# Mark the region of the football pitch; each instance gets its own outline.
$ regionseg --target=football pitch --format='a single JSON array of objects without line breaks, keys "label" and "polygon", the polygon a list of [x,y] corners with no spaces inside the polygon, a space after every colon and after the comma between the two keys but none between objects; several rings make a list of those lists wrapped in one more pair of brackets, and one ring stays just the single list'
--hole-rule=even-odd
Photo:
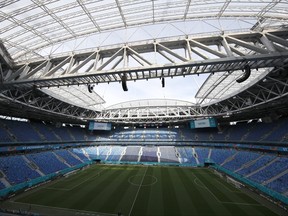
[{"label": "football pitch", "polygon": [[33,212],[34,211],[48,215],[123,215],[127,216],[132,215],[178,215],[250,215],[267,215],[272,216],[276,214],[246,193],[245,193],[231,185],[216,175],[212,170],[205,168],[197,168],[153,166],[103,165],[94,165],[68,177],[63,178],[44,185],[36,189],[26,192],[15,197],[10,203],[20,208]]}]

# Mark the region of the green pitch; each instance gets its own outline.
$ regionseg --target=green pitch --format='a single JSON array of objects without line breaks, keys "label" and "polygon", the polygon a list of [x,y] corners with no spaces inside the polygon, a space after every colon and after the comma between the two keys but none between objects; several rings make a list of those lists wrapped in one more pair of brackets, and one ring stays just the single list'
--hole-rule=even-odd
[{"label": "green pitch", "polygon": [[121,212],[121,214],[126,216],[133,215],[195,215],[254,215],[267,215],[271,216],[276,214],[246,194],[235,188],[217,176],[211,170],[202,168],[190,168],[147,166],[101,165],[94,165],[89,168],[71,176],[45,185],[37,189],[23,194],[14,200],[14,204],[21,204],[26,203],[27,209],[31,210],[43,207],[47,213],[51,214],[57,210],[66,210],[70,209],[68,214],[83,215],[92,215],[109,214],[116,215]]}]

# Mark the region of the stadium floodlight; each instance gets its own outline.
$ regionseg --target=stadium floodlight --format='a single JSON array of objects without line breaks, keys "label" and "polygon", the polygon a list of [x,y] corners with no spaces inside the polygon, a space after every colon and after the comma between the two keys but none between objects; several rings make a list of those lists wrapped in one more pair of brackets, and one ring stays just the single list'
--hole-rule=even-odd
[{"label": "stadium floodlight", "polygon": [[251,69],[249,65],[247,65],[249,64],[245,65],[242,71],[244,71],[243,75],[235,81],[238,83],[241,83],[248,79],[249,78],[251,73]]}]

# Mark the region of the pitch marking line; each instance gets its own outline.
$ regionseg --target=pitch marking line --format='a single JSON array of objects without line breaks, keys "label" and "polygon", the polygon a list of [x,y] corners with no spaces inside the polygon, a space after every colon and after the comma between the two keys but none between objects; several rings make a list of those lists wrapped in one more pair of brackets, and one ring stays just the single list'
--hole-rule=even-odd
[{"label": "pitch marking line", "polygon": [[227,190],[234,193],[243,193],[240,191],[232,190],[229,188],[224,184],[217,179],[214,179],[220,184]]},{"label": "pitch marking line", "polygon": [[[65,208],[49,206],[42,205],[36,204],[31,204],[19,202],[13,201],[10,202],[23,205],[32,206],[43,208],[53,209],[61,211],[66,211],[71,212],[71,210],[74,214],[75,215],[82,214],[83,216],[83,213],[90,215],[97,215],[95,216],[103,215],[112,216],[116,216],[117,214],[110,213],[106,213],[90,211],[74,209]],[[59,213],[58,215],[63,215],[63,213]],[[45,211],[44,209],[41,210]],[[73,215],[72,213],[71,215]]]},{"label": "pitch marking line", "polygon": [[132,179],[134,179],[132,178],[139,176],[143,176],[141,175],[135,175],[130,177],[129,177],[128,181],[131,185],[136,186],[143,186],[141,187],[146,186],[151,186],[157,183],[158,181],[158,180],[155,176],[149,175],[144,176],[146,177],[151,177],[151,178],[155,180],[152,182],[153,183],[138,185],[140,184],[135,183],[134,184]]},{"label": "pitch marking line", "polygon": [[[197,186],[205,189],[209,191],[214,198],[220,203],[224,204],[228,204],[243,205],[258,206],[263,206],[260,204],[246,203],[230,202],[223,201],[219,200],[219,198],[204,184],[199,178],[194,175],[195,177],[194,182]],[[196,181],[196,180],[200,180],[198,181],[203,185],[198,184]]]},{"label": "pitch marking line", "polygon": [[[209,191],[216,200],[220,203],[223,201],[220,201],[216,195],[203,183],[200,179],[196,177],[194,181],[195,183],[202,188],[203,188]],[[198,179],[200,183],[201,181],[201,184],[204,186],[201,186],[195,182],[196,179]]]},{"label": "pitch marking line", "polygon": [[75,185],[71,188],[65,188],[67,189],[63,188],[47,187],[44,189],[59,190],[66,191],[70,191],[84,183],[91,179],[96,177],[100,175],[100,173],[102,173],[105,169],[101,170],[97,173],[98,174],[92,176],[88,178],[83,181],[82,180],[79,184]]},{"label": "pitch marking line", "polygon": [[136,194],[129,213],[128,215],[130,216],[132,212],[134,206],[140,190],[144,180],[144,178],[146,175],[148,168],[148,166],[146,166],[146,169],[141,181]]}]

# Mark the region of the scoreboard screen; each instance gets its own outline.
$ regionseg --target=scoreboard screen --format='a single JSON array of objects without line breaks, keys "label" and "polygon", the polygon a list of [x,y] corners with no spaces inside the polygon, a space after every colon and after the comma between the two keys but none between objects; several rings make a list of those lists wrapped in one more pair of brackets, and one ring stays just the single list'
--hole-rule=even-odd
[{"label": "scoreboard screen", "polygon": [[107,131],[111,130],[112,123],[111,125],[111,123],[103,123],[91,121],[89,123],[89,128],[87,129],[92,130],[103,130]]},{"label": "scoreboard screen", "polygon": [[215,118],[206,118],[208,119],[194,120],[190,121],[190,128],[202,128],[217,127],[217,123]]}]

